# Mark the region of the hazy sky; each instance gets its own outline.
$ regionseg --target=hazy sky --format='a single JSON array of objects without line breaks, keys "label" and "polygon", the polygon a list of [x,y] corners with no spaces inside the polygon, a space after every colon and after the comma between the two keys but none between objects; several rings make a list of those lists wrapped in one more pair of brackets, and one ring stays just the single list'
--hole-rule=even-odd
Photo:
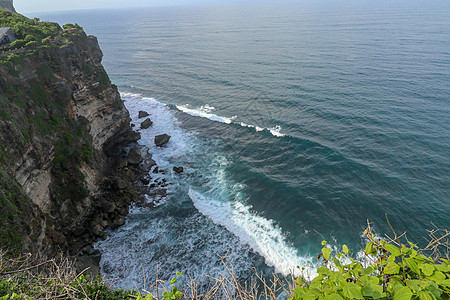
[{"label": "hazy sky", "polygon": [[82,9],[103,8],[107,7],[111,8],[130,7],[155,6],[161,6],[191,3],[212,2],[228,1],[226,0],[14,0],[14,6],[19,13],[43,12],[50,11],[73,10]]}]

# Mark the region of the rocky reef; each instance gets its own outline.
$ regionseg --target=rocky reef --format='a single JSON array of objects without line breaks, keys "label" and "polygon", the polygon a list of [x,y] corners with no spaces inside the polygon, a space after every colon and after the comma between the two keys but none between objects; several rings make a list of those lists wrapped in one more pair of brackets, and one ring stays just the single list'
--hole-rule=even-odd
[{"label": "rocky reef", "polygon": [[140,171],[139,166],[142,159],[135,143],[141,136],[130,128],[130,118],[116,87],[111,82],[101,63],[103,54],[95,37],[86,35],[79,26],[60,31],[40,45],[34,44],[21,49],[0,52],[0,207],[0,247],[12,252],[30,251],[48,257],[60,252],[70,255],[77,255],[90,252],[90,245],[97,239],[105,236],[104,230],[122,225],[130,203],[138,196],[134,183]]}]

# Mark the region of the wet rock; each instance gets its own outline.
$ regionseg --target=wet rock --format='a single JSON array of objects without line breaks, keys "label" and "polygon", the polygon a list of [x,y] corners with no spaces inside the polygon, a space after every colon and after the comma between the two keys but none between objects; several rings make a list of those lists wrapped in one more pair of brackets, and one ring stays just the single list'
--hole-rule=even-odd
[{"label": "wet rock", "polygon": [[131,149],[130,150],[128,154],[128,164],[133,165],[137,165],[141,163],[143,159],[142,158],[140,149],[136,146]]},{"label": "wet rock", "polygon": [[140,127],[143,129],[146,129],[150,127],[153,123],[150,118],[148,118],[143,122],[142,122]]},{"label": "wet rock", "polygon": [[149,168],[150,168],[156,165],[156,163],[153,159],[149,158],[151,159],[147,159],[145,162],[146,166]]},{"label": "wet rock", "polygon": [[142,184],[147,185],[150,183],[150,182],[149,178],[145,177],[143,178],[141,178],[141,180]]},{"label": "wet rock", "polygon": [[182,167],[178,167],[174,166],[173,168],[173,172],[174,171],[179,174],[180,172],[181,174],[184,170],[184,168]]},{"label": "wet rock", "polygon": [[158,167],[154,167],[156,168],[152,171],[152,173],[157,174],[159,172],[159,168]]},{"label": "wet rock", "polygon": [[119,217],[115,219],[111,225],[111,228],[114,229],[115,229],[125,224],[125,219],[123,217]]},{"label": "wet rock", "polygon": [[162,134],[162,135],[155,136],[154,143],[158,146],[162,146],[166,144],[170,139],[172,137],[166,134]]},{"label": "wet rock", "polygon": [[138,114],[138,118],[142,118],[150,115],[149,114],[149,113],[145,111],[139,111]]},{"label": "wet rock", "polygon": [[140,138],[141,140],[141,135],[140,133],[135,131],[131,131],[127,136],[127,142],[135,142],[139,140]]},{"label": "wet rock", "polygon": [[103,234],[103,229],[101,225],[99,224],[98,224],[94,226],[91,230],[92,233],[96,236],[102,236]]}]

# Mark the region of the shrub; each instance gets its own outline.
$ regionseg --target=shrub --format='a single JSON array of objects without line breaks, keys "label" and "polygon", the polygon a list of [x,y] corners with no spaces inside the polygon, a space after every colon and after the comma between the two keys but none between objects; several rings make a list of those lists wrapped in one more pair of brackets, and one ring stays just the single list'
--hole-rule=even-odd
[{"label": "shrub", "polygon": [[35,41],[31,41],[25,44],[26,47],[31,47],[29,48],[37,46],[37,42]]},{"label": "shrub", "polygon": [[32,35],[27,35],[24,40],[27,42],[33,41],[37,41],[36,37]]},{"label": "shrub", "polygon": [[43,39],[42,38],[42,43],[47,45],[48,44],[52,43],[51,42],[51,37],[47,37]]},{"label": "shrub", "polygon": [[309,282],[303,278],[297,278],[297,286],[294,290],[292,300],[303,299],[384,299],[404,300],[415,299],[449,299],[450,293],[450,260],[441,258],[438,263],[423,254],[423,251],[419,251],[417,246],[408,241],[408,245],[401,243],[397,237],[389,243],[381,239],[377,239],[370,231],[370,225],[365,234],[369,241],[366,246],[364,252],[367,264],[363,265],[349,256],[349,249],[344,245],[341,252],[331,255],[332,251],[327,245],[326,241],[322,242],[323,248],[318,258],[323,260],[324,265],[317,270],[318,276]]},{"label": "shrub", "polygon": [[27,41],[19,39],[17,40],[16,40],[10,44],[10,48],[13,49],[17,49],[22,47],[25,46],[26,42]]}]

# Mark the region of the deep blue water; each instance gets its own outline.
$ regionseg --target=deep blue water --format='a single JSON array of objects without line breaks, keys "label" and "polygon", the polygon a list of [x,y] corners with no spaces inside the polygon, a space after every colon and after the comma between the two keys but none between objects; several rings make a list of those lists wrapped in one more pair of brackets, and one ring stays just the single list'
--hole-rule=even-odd
[{"label": "deep blue water", "polygon": [[[41,19],[78,23],[89,33],[97,36],[104,54],[103,62],[113,82],[117,84],[137,126],[137,110],[149,110],[155,125],[142,132],[142,145],[150,149],[160,166],[168,171],[163,177],[174,184],[169,189],[169,196],[155,209],[132,209],[126,224],[96,246],[103,251],[102,273],[118,279],[118,286],[134,287],[133,281],[142,284],[142,270],[153,279],[157,264],[165,264],[166,275],[178,270],[199,275],[212,272],[210,266],[220,266],[216,253],[223,254],[232,249],[236,268],[245,278],[251,265],[284,273],[297,265],[310,264],[319,250],[322,236],[335,246],[346,244],[357,254],[363,243],[361,235],[369,219],[379,236],[390,232],[385,213],[397,232],[407,231],[409,239],[424,244],[427,228],[450,228],[450,4],[446,1],[376,1],[323,1],[271,2],[255,1],[229,4],[121,10],[100,10],[42,14]],[[173,137],[166,148],[158,149],[153,145],[153,136],[166,132]],[[172,174],[173,165],[185,166],[183,175]]]}]

